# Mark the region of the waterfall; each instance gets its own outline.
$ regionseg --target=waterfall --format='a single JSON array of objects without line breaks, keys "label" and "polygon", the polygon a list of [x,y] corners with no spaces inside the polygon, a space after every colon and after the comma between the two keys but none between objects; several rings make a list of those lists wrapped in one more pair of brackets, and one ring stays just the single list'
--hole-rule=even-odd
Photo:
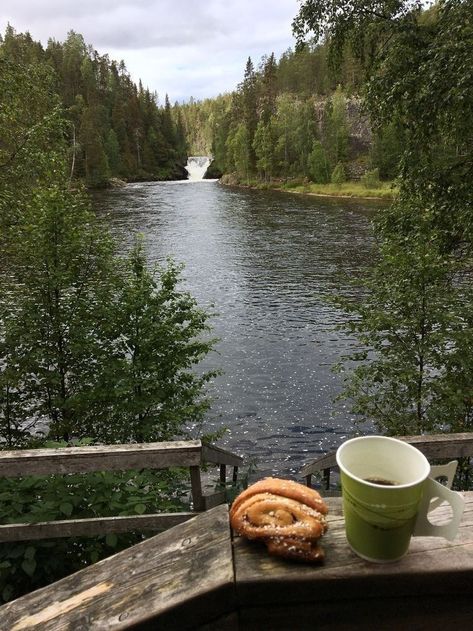
[{"label": "waterfall", "polygon": [[212,157],[206,156],[189,156],[187,164],[185,168],[189,175],[188,180],[191,181],[199,181],[203,180],[205,174],[211,162]]}]

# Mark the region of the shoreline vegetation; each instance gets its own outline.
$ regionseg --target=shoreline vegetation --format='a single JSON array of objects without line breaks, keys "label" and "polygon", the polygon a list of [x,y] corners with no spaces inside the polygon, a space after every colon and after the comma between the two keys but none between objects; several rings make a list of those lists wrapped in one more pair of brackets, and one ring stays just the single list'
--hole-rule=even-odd
[{"label": "shoreline vegetation", "polygon": [[323,197],[356,199],[392,200],[396,197],[397,189],[393,182],[381,182],[377,188],[367,187],[359,181],[350,181],[337,184],[332,183],[322,184],[301,180],[302,179],[272,180],[267,182],[251,179],[244,183],[234,174],[224,174],[219,181],[222,185],[239,187],[257,190],[272,190],[290,193]]}]

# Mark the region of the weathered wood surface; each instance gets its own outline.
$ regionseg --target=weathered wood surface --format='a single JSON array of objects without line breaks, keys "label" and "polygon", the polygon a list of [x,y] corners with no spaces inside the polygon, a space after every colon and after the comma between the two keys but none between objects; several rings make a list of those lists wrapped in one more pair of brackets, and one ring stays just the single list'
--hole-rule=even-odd
[{"label": "weathered wood surface", "polygon": [[[473,571],[473,492],[463,493],[466,505],[459,534],[453,543],[440,538],[419,537],[412,540],[408,554],[398,563],[377,565],[360,560],[346,544],[340,498],[329,498],[329,529],[322,541],[326,556],[325,565],[304,565],[269,556],[262,544],[234,538],[232,555],[227,507],[220,506],[164,533],[48,587],[26,596],[0,608],[0,630],[18,631],[22,629],[67,630],[161,629],[242,630],[246,631],[326,629],[332,631],[359,629],[381,629],[438,630],[471,628]],[[446,509],[439,507],[431,520],[439,522],[446,518]]]},{"label": "weathered wood surface", "polygon": [[202,463],[210,463],[226,465],[232,465],[237,467],[243,463],[243,458],[234,454],[233,453],[216,446],[203,443],[202,446],[202,457],[201,459]]},{"label": "weathered wood surface", "polygon": [[34,629],[38,631],[104,631],[134,627],[156,629],[189,629],[226,616],[235,610],[231,543],[227,506],[220,506],[174,528],[83,570],[54,584],[15,601],[0,608],[0,630],[5,631],[20,631],[24,629]]},{"label": "weathered wood surface", "polygon": [[[414,436],[407,436],[395,437],[413,445],[418,449],[423,452],[426,457],[434,459],[455,458],[473,456],[473,433],[458,433],[456,434],[445,434]],[[336,451],[333,451],[305,465],[300,471],[300,475],[305,477],[324,470],[332,468],[336,466]]]},{"label": "weathered wood surface", "polygon": [[117,516],[79,519],[73,520],[58,520],[51,522],[45,522],[17,524],[6,524],[0,525],[0,542],[7,542],[83,536],[87,537],[112,533],[122,533],[137,530],[141,532],[148,531],[160,531],[170,528],[195,516],[196,512],[177,512],[175,513],[159,513],[129,516]]},{"label": "weathered wood surface", "polygon": [[78,473],[106,470],[123,470],[148,468],[153,469],[167,468],[173,466],[187,467],[199,466],[203,463],[241,465],[243,461],[241,457],[216,447],[204,444],[199,440],[193,441],[177,441],[154,443],[73,447],[62,448],[6,451],[0,452],[0,476],[11,477],[21,477],[27,473],[31,475]]}]

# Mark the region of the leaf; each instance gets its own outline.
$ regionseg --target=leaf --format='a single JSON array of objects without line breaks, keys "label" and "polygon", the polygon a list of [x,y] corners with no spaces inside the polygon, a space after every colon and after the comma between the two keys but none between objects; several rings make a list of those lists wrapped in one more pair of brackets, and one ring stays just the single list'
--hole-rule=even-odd
[{"label": "leaf", "polygon": [[118,542],[118,538],[116,534],[114,533],[110,533],[106,535],[106,544],[110,547],[114,548],[116,547]]},{"label": "leaf", "polygon": [[68,502],[64,502],[60,504],[59,508],[62,513],[67,516],[71,516],[71,515],[73,511],[73,505]]},{"label": "leaf", "polygon": [[2,593],[2,598],[4,602],[8,602],[12,597],[14,590],[12,586],[13,585],[7,584],[3,590]]},{"label": "leaf", "polygon": [[35,560],[33,559],[26,559],[22,562],[21,566],[24,571],[28,576],[32,577],[36,569],[37,564]]},{"label": "leaf", "polygon": [[146,507],[144,504],[140,503],[134,506],[134,510],[137,514],[141,514],[145,513],[146,509]]},{"label": "leaf", "polygon": [[36,552],[36,548],[33,546],[28,546],[25,551],[24,554],[24,558],[30,560],[32,560],[35,556]]}]

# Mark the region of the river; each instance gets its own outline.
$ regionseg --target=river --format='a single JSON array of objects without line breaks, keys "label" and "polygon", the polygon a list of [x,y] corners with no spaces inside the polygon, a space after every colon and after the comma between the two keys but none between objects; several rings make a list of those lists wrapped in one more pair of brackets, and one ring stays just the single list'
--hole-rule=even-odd
[{"label": "river", "polygon": [[335,447],[354,430],[354,418],[347,403],[334,401],[342,386],[342,377],[330,369],[355,342],[337,328],[344,316],[326,301],[326,296],[337,291],[351,293],[349,278],[359,275],[369,262],[372,245],[371,218],[377,207],[375,202],[346,200],[229,188],[212,181],[192,182],[135,183],[98,194],[94,200],[100,213],[107,213],[112,230],[127,249],[136,232],[143,233],[150,264],[163,262],[169,255],[185,265],[183,285],[197,298],[199,305],[214,312],[212,323],[214,332],[220,339],[215,352],[206,358],[202,368],[220,368],[224,374],[215,380],[210,390],[214,401],[203,430],[211,432],[223,427],[228,429],[219,444],[244,455],[255,465],[257,475],[295,476],[304,463]]}]

